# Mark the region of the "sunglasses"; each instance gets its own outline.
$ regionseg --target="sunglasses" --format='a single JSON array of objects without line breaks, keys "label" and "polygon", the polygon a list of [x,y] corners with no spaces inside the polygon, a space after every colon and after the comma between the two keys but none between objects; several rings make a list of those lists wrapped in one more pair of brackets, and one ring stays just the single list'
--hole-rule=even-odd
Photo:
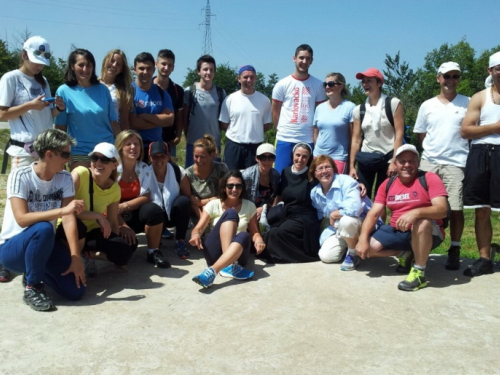
[{"label": "sunglasses", "polygon": [[51,57],[51,53],[49,52],[43,52],[39,50],[34,50],[33,53],[33,55],[38,56],[42,56],[48,59]]},{"label": "sunglasses", "polygon": [[325,89],[328,85],[329,88],[332,88],[337,85],[342,85],[342,83],[331,81],[327,82],[323,82],[323,86]]},{"label": "sunglasses", "polygon": [[70,152],[62,151],[55,151],[61,158],[66,159],[70,159],[71,155],[71,153]]},{"label": "sunglasses", "polygon": [[235,188],[238,190],[242,190],[243,186],[243,184],[227,184],[226,187],[227,189],[231,190]]},{"label": "sunglasses", "polygon": [[270,155],[268,156],[264,155],[261,155],[257,156],[258,160],[261,161],[275,161],[276,157],[275,155]]},{"label": "sunglasses", "polygon": [[455,80],[460,78],[460,75],[458,74],[451,75],[449,74],[443,74],[443,78],[445,79],[449,79],[451,78],[455,79]]},{"label": "sunglasses", "polygon": [[95,163],[100,160],[103,164],[108,164],[113,160],[107,157],[103,156],[92,155],[90,158],[91,162],[93,162]]}]

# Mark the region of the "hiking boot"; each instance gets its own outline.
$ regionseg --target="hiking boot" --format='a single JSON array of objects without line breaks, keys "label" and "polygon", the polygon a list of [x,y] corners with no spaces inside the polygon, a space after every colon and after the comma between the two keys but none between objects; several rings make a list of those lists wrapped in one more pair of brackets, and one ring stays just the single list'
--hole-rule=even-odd
[{"label": "hiking boot", "polygon": [[360,262],[360,257],[356,255],[352,255],[348,253],[347,254],[343,262],[339,268],[343,271],[351,271],[356,269]]},{"label": "hiking boot", "polygon": [[209,267],[204,269],[201,274],[198,275],[193,277],[192,280],[203,287],[203,288],[207,288],[211,286],[212,286],[213,283],[216,276],[216,274],[213,268]]},{"label": "hiking boot", "polygon": [[416,291],[427,286],[427,282],[426,281],[422,271],[412,266],[411,270],[406,279],[398,284],[398,289],[405,291]]},{"label": "hiking boot", "polygon": [[189,258],[190,254],[190,252],[186,249],[185,242],[183,241],[176,241],[176,246],[175,251],[177,255],[180,259],[185,259]]},{"label": "hiking boot", "polygon": [[165,259],[162,253],[158,250],[154,250],[152,253],[148,253],[147,258],[147,262],[151,263],[155,265],[155,267],[162,268],[167,268],[171,267],[170,263]]},{"label": "hiking boot", "polygon": [[446,263],[445,264],[445,269],[450,270],[459,270],[460,266],[460,246],[451,246],[448,250],[448,258]]},{"label": "hiking boot", "polygon": [[10,277],[10,271],[8,270],[0,264],[0,282],[8,282],[11,280]]},{"label": "hiking boot", "polygon": [[28,287],[24,292],[23,301],[28,305],[35,311],[49,311],[55,309],[55,307],[51,299],[47,297],[44,291],[42,282]]},{"label": "hiking boot", "polygon": [[166,228],[163,230],[162,237],[164,239],[170,239],[174,237],[174,234],[171,232]]},{"label": "hiking boot", "polygon": [[483,275],[490,274],[494,273],[493,263],[491,260],[484,258],[479,258],[473,262],[471,266],[464,270],[463,274],[466,276],[471,277],[475,277]]},{"label": "hiking boot", "polygon": [[397,258],[398,262],[398,267],[397,265],[396,271],[397,273],[408,274],[411,270],[412,266],[414,262],[414,253],[411,251],[402,251]]},{"label": "hiking boot", "polygon": [[219,273],[220,276],[228,278],[233,278],[237,280],[245,280],[249,279],[254,276],[254,272],[252,271],[247,270],[241,266],[236,262],[235,263],[230,265],[226,267],[222,270]]}]

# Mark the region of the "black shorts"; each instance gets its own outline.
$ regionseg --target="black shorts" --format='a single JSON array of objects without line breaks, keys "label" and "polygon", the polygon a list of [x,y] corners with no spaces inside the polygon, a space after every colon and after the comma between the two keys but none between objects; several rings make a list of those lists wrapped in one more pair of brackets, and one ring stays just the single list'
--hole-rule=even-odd
[{"label": "black shorts", "polygon": [[500,211],[500,145],[482,144],[472,145],[466,162],[463,192],[464,190],[464,198],[463,200],[465,208],[474,208],[491,207],[492,210]]}]

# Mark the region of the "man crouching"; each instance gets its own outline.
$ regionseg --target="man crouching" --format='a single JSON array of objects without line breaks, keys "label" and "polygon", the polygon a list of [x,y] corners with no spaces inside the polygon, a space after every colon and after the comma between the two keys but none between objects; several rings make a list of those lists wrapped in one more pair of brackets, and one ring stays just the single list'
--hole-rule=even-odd
[{"label": "man crouching", "polygon": [[[373,205],[363,223],[356,250],[360,258],[396,256],[405,251],[413,251],[415,262],[406,279],[398,284],[398,289],[406,291],[414,291],[426,287],[425,270],[427,261],[430,251],[440,245],[444,238],[444,232],[441,219],[447,217],[447,193],[442,181],[435,173],[419,171],[419,154],[414,145],[406,144],[397,149],[395,156],[397,176],[388,179],[380,186]],[[377,220],[387,208],[392,212],[390,225],[384,225],[373,232]]]}]

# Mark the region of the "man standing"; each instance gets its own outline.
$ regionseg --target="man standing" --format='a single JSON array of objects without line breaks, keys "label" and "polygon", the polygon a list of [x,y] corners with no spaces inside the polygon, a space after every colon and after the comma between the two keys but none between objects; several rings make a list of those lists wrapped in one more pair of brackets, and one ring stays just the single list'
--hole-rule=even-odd
[{"label": "man standing", "polygon": [[460,129],[470,98],[456,93],[457,87],[459,83],[461,71],[458,63],[452,62],[445,62],[439,67],[436,79],[441,88],[439,95],[424,102],[420,107],[414,130],[418,134],[418,138],[423,147],[422,159],[420,166],[421,170],[434,172],[443,180],[448,196],[448,200],[451,208],[450,225],[451,246],[448,251],[448,259],[445,265],[446,270],[458,270],[460,266],[460,241],[464,226],[463,201],[463,182],[465,165],[469,149],[468,141],[460,137]]},{"label": "man standing", "polygon": [[[132,111],[130,122],[132,129],[136,129],[142,137],[145,151],[148,148],[150,143],[156,141],[162,141],[162,128],[172,126],[174,119],[173,106],[169,95],[160,87],[153,83],[153,74],[155,70],[155,61],[153,57],[150,53],[144,52],[136,56],[134,60],[134,70],[137,77],[135,81],[132,85],[134,89],[134,107]],[[147,150],[144,154],[144,161],[147,162],[148,158]]]},{"label": "man standing", "polygon": [[313,149],[313,120],[315,107],[326,99],[325,93],[320,80],[309,75],[308,70],[313,61],[313,50],[309,45],[303,44],[297,47],[293,60],[295,64],[295,70],[293,74],[282,79],[275,85],[272,95],[272,120],[277,131],[276,158],[275,169],[281,173],[282,169],[292,164],[291,154],[294,146],[300,142],[308,143]]},{"label": "man standing", "polygon": [[197,73],[200,77],[200,81],[185,90],[184,95],[184,106],[183,110],[186,141],[186,168],[193,164],[193,145],[195,141],[201,138],[206,134],[212,135],[215,139],[218,150],[220,153],[221,139],[221,131],[219,121],[219,117],[222,104],[226,96],[225,91],[213,84],[216,68],[215,59],[209,55],[203,55],[197,61]]},{"label": "man standing", "polygon": [[229,170],[240,169],[246,169],[256,163],[255,157],[257,148],[264,140],[264,132],[270,129],[271,123],[271,107],[270,100],[263,94],[255,90],[256,76],[256,72],[253,66],[249,65],[245,65],[240,68],[238,72],[238,81],[241,86],[240,90],[226,97],[223,103],[219,119],[222,129],[226,131],[226,140],[224,154],[224,160]]},{"label": "man standing", "polygon": [[[395,156],[395,164],[397,176],[385,180],[379,188],[373,205],[364,220],[356,249],[358,256],[362,258],[396,256],[402,251],[413,251],[415,256],[415,262],[407,278],[398,284],[398,289],[406,291],[414,291],[426,287],[425,270],[427,261],[430,251],[440,245],[445,237],[441,219],[447,216],[447,192],[441,179],[434,172],[426,172],[419,176],[419,155],[417,149],[412,144],[405,144],[397,149]],[[373,232],[378,219],[387,208],[392,211],[390,225],[383,225]]]},{"label": "man standing", "polygon": [[164,127],[162,130],[163,141],[167,143],[169,147],[170,156],[174,158],[176,157],[176,146],[180,141],[182,135],[183,123],[182,108],[183,110],[183,99],[184,89],[179,85],[174,83],[170,78],[171,73],[174,71],[175,65],[175,55],[170,49],[163,49],[158,52],[156,63],[156,68],[158,72],[158,76],[154,78],[153,82],[168,93],[172,102],[174,110],[174,125],[169,127]]},{"label": "man standing", "polygon": [[500,51],[490,56],[488,70],[492,85],[476,94],[471,98],[461,129],[461,134],[463,138],[472,140],[471,147],[466,163],[464,185],[464,208],[475,208],[475,226],[476,240],[480,256],[470,267],[464,271],[464,275],[471,277],[494,273],[493,263],[490,257],[490,244],[492,237],[491,210],[500,211],[500,78]]}]

